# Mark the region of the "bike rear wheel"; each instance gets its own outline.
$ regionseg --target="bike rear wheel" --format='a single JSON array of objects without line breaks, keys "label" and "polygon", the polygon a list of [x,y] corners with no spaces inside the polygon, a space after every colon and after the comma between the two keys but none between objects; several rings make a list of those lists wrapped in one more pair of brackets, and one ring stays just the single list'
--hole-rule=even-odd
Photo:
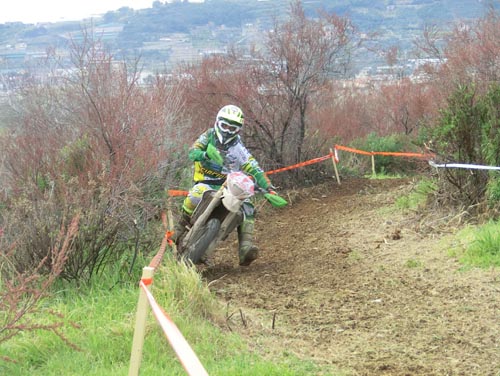
[{"label": "bike rear wheel", "polygon": [[182,257],[189,260],[194,264],[199,264],[202,260],[210,244],[215,238],[219,231],[221,224],[220,220],[216,218],[210,218],[204,226],[200,227],[196,233],[192,234],[190,241],[190,245],[186,248],[186,252],[184,253]]}]

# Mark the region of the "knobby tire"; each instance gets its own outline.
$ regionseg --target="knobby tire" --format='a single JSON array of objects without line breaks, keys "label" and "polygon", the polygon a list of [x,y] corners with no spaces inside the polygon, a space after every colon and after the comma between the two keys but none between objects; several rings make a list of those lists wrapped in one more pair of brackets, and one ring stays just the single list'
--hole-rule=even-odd
[{"label": "knobby tire", "polygon": [[216,218],[212,218],[207,221],[207,223],[199,229],[197,233],[193,235],[191,244],[188,246],[184,257],[189,260],[194,264],[197,264],[201,262],[210,243],[214,240],[218,233],[220,228],[221,224],[220,220]]}]

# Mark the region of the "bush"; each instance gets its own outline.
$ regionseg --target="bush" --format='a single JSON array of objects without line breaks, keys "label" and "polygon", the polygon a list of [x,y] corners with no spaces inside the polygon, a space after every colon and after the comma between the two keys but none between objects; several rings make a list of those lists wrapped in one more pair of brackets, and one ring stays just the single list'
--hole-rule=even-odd
[{"label": "bush", "polygon": [[[72,57],[74,66],[71,74],[56,83],[27,82],[16,95],[18,118],[12,121],[11,131],[1,135],[0,160],[4,162],[6,173],[2,177],[3,190],[7,193],[1,201],[0,224],[6,240],[15,243],[16,250],[11,259],[19,272],[32,270],[49,254],[57,237],[58,229],[68,226],[75,214],[80,216],[79,228],[70,247],[70,252],[60,276],[67,279],[87,280],[107,265],[140,252],[147,252],[153,248],[151,237],[157,240],[157,219],[164,202],[164,187],[181,166],[175,159],[182,145],[177,141],[182,129],[181,112],[178,95],[164,79],[158,78],[148,88],[138,85],[138,71],[135,65],[115,62],[98,41],[86,34],[82,44],[73,46]],[[39,272],[46,273],[48,268],[42,267]]]},{"label": "bush", "polygon": [[492,173],[488,182],[487,189],[487,197],[490,209],[491,208],[497,208],[500,204],[500,176],[498,176],[498,172],[493,172],[495,173]]},{"label": "bush", "polygon": [[[0,268],[1,272],[0,279],[0,344],[10,339],[19,333],[24,332],[45,330],[52,332],[69,344],[60,330],[63,324],[61,316],[47,307],[42,307],[41,302],[48,294],[49,290],[62,271],[69,254],[72,242],[77,231],[79,223],[79,216],[75,216],[70,222],[69,227],[61,227],[54,237],[51,248],[44,257],[39,260],[38,264],[32,266],[29,270],[19,271],[18,264],[14,261],[18,257],[16,245],[8,245],[3,233],[4,229],[0,233]],[[3,358],[9,362],[11,359]]]},{"label": "bush", "polygon": [[[367,137],[356,140],[352,143],[353,147],[362,150],[370,152],[419,152],[409,136],[401,134],[396,134],[380,137],[374,133],[370,133]],[[421,164],[420,161],[411,158],[390,156],[374,155],[375,165],[375,169],[376,173],[389,174],[410,174],[418,169]],[[358,164],[357,169],[362,173],[368,173],[371,169],[371,158],[367,156],[357,156],[351,156],[351,162],[354,166]]]},{"label": "bush", "polygon": [[[480,94],[476,92],[474,85],[459,85],[448,100],[448,107],[442,111],[438,124],[434,127],[426,129],[423,135],[429,138],[438,156],[444,162],[455,162],[467,164],[500,166],[500,151],[497,147],[500,143],[500,114],[498,110],[500,103],[500,85],[494,83],[486,94]],[[445,169],[439,171],[441,191],[446,193],[445,202],[466,207],[482,203],[488,198],[493,205],[498,199],[496,178],[485,170]]]}]

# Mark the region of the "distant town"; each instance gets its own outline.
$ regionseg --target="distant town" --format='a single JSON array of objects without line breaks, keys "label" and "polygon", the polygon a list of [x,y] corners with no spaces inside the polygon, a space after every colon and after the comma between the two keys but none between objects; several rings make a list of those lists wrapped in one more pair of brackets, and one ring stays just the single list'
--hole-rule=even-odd
[{"label": "distant town", "polygon": [[[15,23],[0,24],[0,92],[4,94],[19,86],[26,76],[41,82],[48,79],[55,80],[71,73],[70,45],[84,40],[88,32],[114,54],[117,63],[140,58],[141,68],[141,81],[146,85],[150,77],[156,74],[170,74],[173,68],[184,62],[192,63],[199,62],[205,56],[226,54],[231,45],[243,51],[259,47],[272,26],[273,16],[277,4],[285,9],[287,3],[283,0],[232,2],[230,10],[222,0],[206,3],[202,0],[170,0],[152,2],[152,8],[136,11],[129,8],[124,8],[81,22],[42,23],[34,25]],[[377,6],[371,11],[366,0],[329,2],[325,0],[319,0],[313,4],[303,3],[307,6],[322,6],[331,11],[342,9],[342,2],[360,29],[360,36],[364,37],[372,28],[379,27],[377,45],[362,49],[354,58],[351,74],[346,84],[364,87],[383,84],[406,77],[415,81],[426,79],[418,68],[425,64],[440,64],[438,60],[430,58],[417,58],[412,52],[413,42],[428,21],[441,16],[442,23],[451,22],[447,17],[463,14],[471,17],[480,16],[484,10],[482,6],[465,1],[434,1],[404,0],[396,1],[384,8]],[[403,54],[395,65],[388,66],[383,57],[373,51],[388,46],[397,46]],[[59,66],[49,72],[46,66],[48,53],[59,61]],[[437,8],[447,9],[451,14],[435,12]],[[224,16],[230,11],[233,17]]]}]

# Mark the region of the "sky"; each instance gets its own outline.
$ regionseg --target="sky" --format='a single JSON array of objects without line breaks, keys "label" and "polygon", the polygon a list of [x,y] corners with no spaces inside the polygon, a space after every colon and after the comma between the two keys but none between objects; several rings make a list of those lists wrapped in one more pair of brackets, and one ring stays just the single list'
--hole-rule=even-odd
[{"label": "sky", "polygon": [[20,21],[24,23],[53,22],[78,20],[105,13],[108,11],[113,11],[125,6],[136,9],[150,8],[154,0],[1,0],[0,9],[0,23]]}]

